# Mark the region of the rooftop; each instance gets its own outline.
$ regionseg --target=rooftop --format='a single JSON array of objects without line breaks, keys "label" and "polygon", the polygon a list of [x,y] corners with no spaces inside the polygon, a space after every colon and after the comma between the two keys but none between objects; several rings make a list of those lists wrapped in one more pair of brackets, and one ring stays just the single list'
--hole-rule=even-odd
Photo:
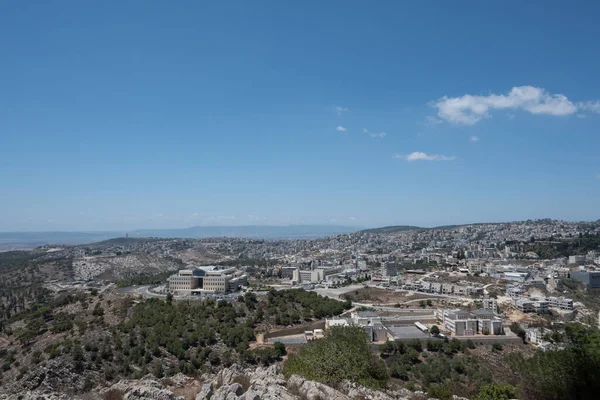
[{"label": "rooftop", "polygon": [[388,327],[388,331],[397,339],[412,339],[429,338],[429,335],[423,332],[414,326],[399,327],[395,327],[391,326],[393,327]]},{"label": "rooftop", "polygon": [[478,309],[470,312],[472,313],[470,314],[479,315],[485,315],[494,314],[493,311],[484,309]]},{"label": "rooftop", "polygon": [[359,311],[357,312],[358,316],[365,318],[371,318],[378,317],[378,315],[376,312],[372,311]]}]

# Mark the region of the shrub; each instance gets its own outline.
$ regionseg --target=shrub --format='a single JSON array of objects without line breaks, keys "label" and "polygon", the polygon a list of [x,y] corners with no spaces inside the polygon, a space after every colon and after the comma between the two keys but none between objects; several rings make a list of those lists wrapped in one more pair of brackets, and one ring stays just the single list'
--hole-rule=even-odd
[{"label": "shrub", "polygon": [[287,354],[286,348],[284,344],[280,342],[275,342],[273,347],[276,351],[279,357],[281,357]]},{"label": "shrub", "polygon": [[440,384],[431,384],[427,389],[427,394],[431,397],[441,400],[452,400],[454,391],[452,384],[447,381]]},{"label": "shrub", "polygon": [[492,383],[492,384],[483,385],[474,400],[507,400],[512,399],[516,397],[516,392],[514,387],[510,385],[505,385]]}]

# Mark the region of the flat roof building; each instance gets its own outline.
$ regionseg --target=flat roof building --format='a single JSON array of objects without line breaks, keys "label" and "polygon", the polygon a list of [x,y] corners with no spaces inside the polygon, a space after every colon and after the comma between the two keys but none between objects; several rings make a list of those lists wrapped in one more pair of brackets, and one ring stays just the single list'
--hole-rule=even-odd
[{"label": "flat roof building", "polygon": [[472,311],[460,310],[438,309],[436,313],[438,321],[443,324],[446,330],[457,336],[472,336],[478,333],[485,334],[498,335],[502,333],[502,321],[495,315],[494,311],[487,309],[480,309]]},{"label": "flat roof building", "polygon": [[247,284],[247,277],[243,271],[239,271],[235,267],[223,268],[212,266],[204,266],[191,269],[180,270],[177,274],[171,275],[168,279],[168,290],[173,293],[181,295],[186,295],[205,292],[212,293],[222,293],[237,290],[239,287]]}]

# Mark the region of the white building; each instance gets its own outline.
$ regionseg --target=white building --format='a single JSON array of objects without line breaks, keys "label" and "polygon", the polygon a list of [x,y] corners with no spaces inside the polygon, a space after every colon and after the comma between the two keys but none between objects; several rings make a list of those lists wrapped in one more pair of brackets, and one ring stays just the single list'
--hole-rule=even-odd
[{"label": "white building", "polygon": [[526,339],[531,343],[536,344],[534,345],[539,345],[543,344],[544,340],[543,338],[544,334],[539,328],[531,328],[526,330]]},{"label": "white building", "polygon": [[371,325],[381,325],[382,323],[381,317],[376,314],[378,313],[371,311],[360,311],[351,313],[351,318],[354,324],[362,326]]},{"label": "white building", "polygon": [[508,285],[507,288],[506,292],[507,296],[508,296],[512,298],[518,298],[522,296],[524,292],[524,291],[521,287],[514,285]]},{"label": "white building", "polygon": [[484,298],[482,302],[483,304],[483,309],[493,311],[494,313],[497,312],[498,309],[497,304],[497,300],[493,298],[485,297]]},{"label": "white building", "polygon": [[314,269],[307,270],[303,270],[297,269],[293,271],[292,279],[293,281],[301,284],[310,283],[317,283],[326,280],[327,277],[332,275],[337,274],[343,271],[343,267],[318,266]]},{"label": "white building", "polygon": [[182,270],[168,278],[168,290],[176,294],[185,295],[204,292],[217,293],[233,291],[237,290],[239,287],[247,284],[247,277],[243,271],[239,271],[235,267],[223,268],[212,266],[203,266],[198,268]]},{"label": "white building", "polygon": [[502,321],[496,317],[494,311],[482,309],[473,311],[457,310],[441,310],[436,310],[436,315],[439,322],[444,325],[445,329],[456,336],[472,336],[478,334],[500,335],[502,331]]}]

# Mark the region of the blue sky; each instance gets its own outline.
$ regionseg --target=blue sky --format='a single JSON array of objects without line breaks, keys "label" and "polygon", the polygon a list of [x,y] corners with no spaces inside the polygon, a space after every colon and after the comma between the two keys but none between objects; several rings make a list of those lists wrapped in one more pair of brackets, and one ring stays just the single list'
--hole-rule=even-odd
[{"label": "blue sky", "polygon": [[0,18],[0,230],[92,230],[225,225],[318,223],[363,226],[398,224],[431,225],[550,217],[571,220],[599,219],[600,189],[600,56],[598,52],[600,2],[513,1],[493,2],[231,1],[218,2],[106,1],[31,1],[3,3]]}]

